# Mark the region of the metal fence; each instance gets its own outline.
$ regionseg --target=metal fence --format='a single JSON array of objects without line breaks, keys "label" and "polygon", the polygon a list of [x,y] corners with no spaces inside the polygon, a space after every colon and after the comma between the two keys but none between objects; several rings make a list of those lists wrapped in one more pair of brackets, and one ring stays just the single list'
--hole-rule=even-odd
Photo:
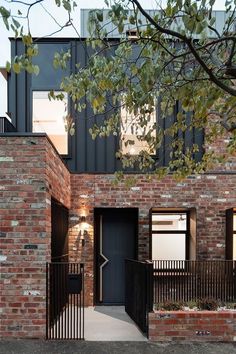
[{"label": "metal fence", "polygon": [[149,264],[145,262],[141,262],[133,260],[126,260],[125,263],[125,309],[128,314],[134,321],[143,332],[147,332],[147,316],[148,312],[152,311],[153,307],[153,264]]},{"label": "metal fence", "polygon": [[153,262],[154,303],[160,303],[166,301],[194,301],[200,298],[210,298],[224,302],[236,301],[236,261],[223,261],[219,260],[213,261],[192,261],[188,260],[184,261],[177,261],[155,260]]},{"label": "metal fence", "polygon": [[46,330],[46,339],[84,339],[84,268],[83,264],[63,262],[55,262],[51,263],[47,263],[46,270],[47,277],[46,302],[47,317]]},{"label": "metal fence", "polygon": [[125,267],[125,284],[126,288],[125,293],[125,309],[128,314],[136,323],[143,332],[147,332],[147,313],[153,310],[153,305],[169,301],[182,301],[180,302],[195,301],[201,298],[213,299],[224,302],[232,302],[236,301],[236,261],[177,261],[157,260],[144,262],[132,260],[126,260]]}]

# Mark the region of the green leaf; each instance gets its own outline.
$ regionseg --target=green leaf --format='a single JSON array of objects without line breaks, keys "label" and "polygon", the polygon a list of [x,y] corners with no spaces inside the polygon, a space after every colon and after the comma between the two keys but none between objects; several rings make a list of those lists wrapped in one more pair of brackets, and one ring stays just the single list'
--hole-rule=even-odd
[{"label": "green leaf", "polygon": [[70,0],[62,0],[63,4],[63,6],[65,9],[66,10],[70,13],[72,9],[71,8]]},{"label": "green leaf", "polygon": [[168,4],[168,5],[165,11],[166,12],[166,16],[171,17],[172,15],[172,8],[171,4]]},{"label": "green leaf", "polygon": [[10,17],[10,11],[5,8],[6,7],[0,6],[0,13],[3,17],[8,18]]},{"label": "green leaf", "polygon": [[19,74],[21,70],[20,65],[18,63],[14,63],[12,67],[14,72],[17,74]]},{"label": "green leaf", "polygon": [[4,24],[7,29],[8,31],[9,29],[9,24],[8,20],[10,16],[10,11],[8,11],[5,7],[1,6],[0,9],[0,14],[2,17]]},{"label": "green leaf", "polygon": [[118,25],[118,31],[119,33],[123,33],[124,29],[124,23],[122,22],[121,21]]},{"label": "green leaf", "polygon": [[132,14],[129,18],[129,23],[131,24],[135,24],[135,18]]},{"label": "green leaf", "polygon": [[200,34],[204,29],[205,28],[201,22],[198,22],[196,28],[195,32],[198,34]]},{"label": "green leaf", "polygon": [[33,67],[33,71],[36,76],[39,74],[40,70],[38,65],[34,65]]},{"label": "green leaf", "polygon": [[33,41],[32,42],[32,37],[29,33],[28,35],[23,35],[22,38],[23,43],[27,46],[31,45]]},{"label": "green leaf", "polygon": [[101,22],[103,21],[103,11],[97,11],[96,14],[98,21]]},{"label": "green leaf", "polygon": [[6,69],[8,73],[11,71],[11,65],[9,61],[7,61],[6,64]]},{"label": "green leaf", "polygon": [[72,137],[75,133],[75,129],[73,126],[71,129],[70,127],[69,133]]},{"label": "green leaf", "polygon": [[16,20],[13,18],[12,19],[13,23],[16,28],[18,29],[20,27],[20,23]]},{"label": "green leaf", "polygon": [[216,18],[214,17],[212,17],[209,23],[210,26],[213,26],[216,20]]}]

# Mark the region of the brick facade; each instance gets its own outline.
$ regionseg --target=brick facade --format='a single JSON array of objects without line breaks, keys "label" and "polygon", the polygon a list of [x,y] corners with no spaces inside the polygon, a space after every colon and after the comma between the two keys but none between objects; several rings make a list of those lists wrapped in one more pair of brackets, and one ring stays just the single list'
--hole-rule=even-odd
[{"label": "brick facade", "polygon": [[1,335],[16,337],[44,337],[46,318],[45,297],[46,293],[45,272],[46,262],[51,260],[51,196],[53,196],[65,205],[70,208],[70,174],[46,137],[24,137],[0,138],[0,209],[1,287],[0,306],[1,310],[0,331]]},{"label": "brick facade", "polygon": [[[139,181],[137,185],[128,189],[122,184],[117,186],[113,185],[114,176],[106,174],[70,174],[66,167],[47,138],[41,134],[33,136],[9,137],[0,136],[0,235],[2,268],[1,283],[1,332],[4,336],[21,337],[45,337],[45,263],[51,259],[51,197],[55,198],[70,210],[69,219],[69,251],[70,261],[80,261],[85,263],[86,305],[93,305],[94,283],[94,242],[93,227],[94,208],[103,207],[129,208],[134,207],[139,209],[139,259],[149,259],[149,209],[153,207],[175,207],[196,208],[197,218],[197,259],[225,259],[225,210],[236,206],[236,184],[235,157],[229,164],[217,169],[217,173],[212,173],[199,176],[192,176],[180,182],[174,180],[170,175],[160,181],[154,180],[148,182],[144,175],[139,175]],[[79,218],[82,214],[87,216],[89,227],[84,246],[78,236],[79,226]]]},{"label": "brick facade", "polygon": [[[149,211],[151,207],[167,207],[172,208],[177,207],[196,208],[197,218],[197,259],[225,259],[225,210],[236,206],[236,175],[214,175],[210,174],[188,178],[180,182],[176,182],[170,175],[161,181],[147,182],[145,178],[141,175],[138,183],[135,187],[128,190],[123,184],[115,187],[112,183],[114,177],[110,175],[71,175],[71,182],[72,195],[70,233],[70,256],[73,261],[77,261],[81,259],[86,264],[87,284],[87,299],[90,305],[93,301],[93,256],[94,252],[93,247],[93,216],[94,208],[101,207],[107,208],[112,207],[122,208],[129,207],[135,207],[139,208],[139,259],[149,259]],[[88,215],[88,222],[90,225],[89,236],[86,240],[85,247],[81,248],[76,246],[77,229],[73,219],[77,216],[84,212]]]},{"label": "brick facade", "polygon": [[222,341],[227,342],[236,341],[236,330],[235,326],[236,320],[236,312],[224,311],[198,311],[194,312],[190,311],[179,311],[161,312],[155,312],[149,313],[149,339],[153,341],[170,341],[174,340],[202,341]]}]

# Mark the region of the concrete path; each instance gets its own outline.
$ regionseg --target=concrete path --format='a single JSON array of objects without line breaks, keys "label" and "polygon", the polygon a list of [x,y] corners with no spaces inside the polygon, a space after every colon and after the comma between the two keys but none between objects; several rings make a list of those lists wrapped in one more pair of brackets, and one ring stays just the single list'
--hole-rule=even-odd
[{"label": "concrete path", "polygon": [[137,342],[98,342],[76,341],[54,341],[32,340],[27,339],[25,340],[4,340],[0,341],[0,354],[236,354],[236,348],[235,344],[225,343],[181,343],[177,342],[165,343]]},{"label": "concrete path", "polygon": [[98,306],[96,307],[91,307],[85,308],[85,340],[92,341],[146,341],[147,339],[139,330],[135,324],[126,313],[123,306]]}]

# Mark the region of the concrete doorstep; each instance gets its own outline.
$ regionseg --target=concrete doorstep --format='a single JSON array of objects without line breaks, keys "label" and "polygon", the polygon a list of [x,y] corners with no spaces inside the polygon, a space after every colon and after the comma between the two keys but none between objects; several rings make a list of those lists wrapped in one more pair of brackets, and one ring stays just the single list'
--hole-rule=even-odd
[{"label": "concrete doorstep", "polygon": [[[146,341],[147,339],[127,314],[125,310],[124,306],[98,306],[96,307],[88,307],[84,309],[84,330],[85,340],[92,341]],[[81,313],[78,307],[69,305],[65,307],[61,315],[55,324],[51,329],[51,338],[61,338],[63,339],[79,337],[80,332],[82,336],[80,325],[79,327]]]}]

